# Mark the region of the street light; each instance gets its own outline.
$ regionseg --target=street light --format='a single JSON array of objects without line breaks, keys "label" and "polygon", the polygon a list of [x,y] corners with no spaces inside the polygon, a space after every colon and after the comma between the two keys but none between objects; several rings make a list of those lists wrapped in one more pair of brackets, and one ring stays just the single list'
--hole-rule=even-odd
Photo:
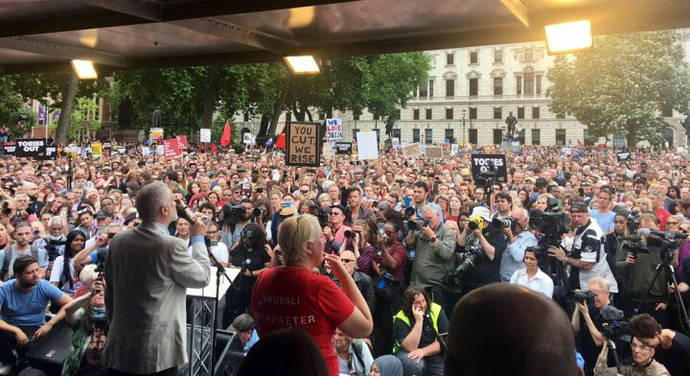
[{"label": "street light", "polygon": [[465,121],[466,109],[463,108],[462,111],[462,127],[463,125],[462,132],[463,133],[462,138],[463,146],[465,146]]}]

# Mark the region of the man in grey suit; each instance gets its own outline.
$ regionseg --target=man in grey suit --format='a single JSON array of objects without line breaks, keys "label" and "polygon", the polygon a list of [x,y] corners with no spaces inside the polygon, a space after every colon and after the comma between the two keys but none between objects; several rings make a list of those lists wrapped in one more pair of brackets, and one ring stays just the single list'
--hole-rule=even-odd
[{"label": "man in grey suit", "polygon": [[116,375],[137,374],[176,375],[178,367],[188,362],[186,347],[186,288],[201,288],[209,283],[210,273],[209,260],[203,238],[207,230],[201,221],[197,221],[191,228],[192,257],[187,254],[188,243],[170,235],[167,226],[178,218],[172,192],[163,182],[157,181],[141,187],[136,198],[136,207],[142,222],[138,227],[120,233],[112,239],[106,261],[105,273],[106,281],[106,306],[110,329],[104,352],[104,363]]}]

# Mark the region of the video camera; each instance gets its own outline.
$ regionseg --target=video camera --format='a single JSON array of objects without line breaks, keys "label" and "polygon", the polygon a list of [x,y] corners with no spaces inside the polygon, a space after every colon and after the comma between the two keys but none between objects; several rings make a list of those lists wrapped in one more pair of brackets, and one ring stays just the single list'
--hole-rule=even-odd
[{"label": "video camera", "polygon": [[675,232],[665,232],[646,229],[639,229],[636,235],[618,238],[623,242],[622,249],[633,254],[635,257],[640,253],[648,254],[654,251],[661,253],[663,260],[671,260],[673,256],[673,251],[681,245],[682,241],[686,239],[688,235],[683,233]]},{"label": "video camera", "polygon": [[247,219],[245,218],[247,213],[245,206],[240,205],[225,204],[222,208],[222,219],[224,224],[229,225],[234,225]]},{"label": "video camera", "polygon": [[53,260],[59,256],[61,252],[56,248],[59,246],[63,246],[66,244],[66,240],[55,240],[48,238],[46,241],[45,248],[49,256],[49,259]]},{"label": "video camera", "polygon": [[554,258],[550,257],[548,251],[550,247],[560,248],[563,234],[569,233],[570,227],[570,218],[568,214],[557,209],[558,203],[555,199],[549,198],[545,212],[533,208],[529,212],[529,227],[538,231],[536,235],[538,242],[536,249],[536,256],[543,271],[552,278],[555,286],[560,290],[553,295],[559,295],[568,300],[568,294],[562,296],[563,291],[563,287],[567,286],[567,274],[564,265]]}]

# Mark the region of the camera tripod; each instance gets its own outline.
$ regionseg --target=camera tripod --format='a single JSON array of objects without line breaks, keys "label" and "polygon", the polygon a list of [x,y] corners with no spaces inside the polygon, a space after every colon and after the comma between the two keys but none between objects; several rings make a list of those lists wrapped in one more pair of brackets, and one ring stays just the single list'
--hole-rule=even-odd
[{"label": "camera tripod", "polygon": [[668,249],[662,252],[661,263],[657,264],[655,274],[643,298],[634,310],[634,314],[638,314],[642,306],[649,296],[656,281],[661,275],[662,271],[666,272],[668,280],[667,282],[673,286],[673,293],[678,309],[680,312],[681,327],[686,334],[690,333],[690,321],[682,298],[679,291],[676,276],[675,278],[674,268],[671,264],[671,258],[673,257],[673,253]]}]

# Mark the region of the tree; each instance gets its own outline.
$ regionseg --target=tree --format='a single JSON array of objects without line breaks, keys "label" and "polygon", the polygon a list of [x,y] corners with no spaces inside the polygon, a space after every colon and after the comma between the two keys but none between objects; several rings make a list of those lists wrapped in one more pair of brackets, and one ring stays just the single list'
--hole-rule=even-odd
[{"label": "tree", "polygon": [[655,146],[663,141],[661,131],[669,126],[660,116],[661,108],[672,108],[687,115],[690,98],[690,76],[687,63],[683,60],[683,50],[679,43],[679,35],[673,31],[650,32],[614,35],[597,38],[594,50],[575,56],[558,57],[553,68],[548,73],[548,78],[554,85],[547,90],[547,96],[551,97],[550,110],[556,113],[574,115],[577,120],[588,127],[593,136],[599,137],[615,134],[625,135],[629,147],[634,147],[640,140],[646,140]]},{"label": "tree", "polygon": [[[31,112],[23,109],[23,104],[22,97],[17,93],[14,80],[8,76],[0,76],[0,125],[4,125],[8,126],[13,134],[23,134],[25,129],[26,128],[20,125],[28,125],[30,127],[33,123],[29,114]],[[21,122],[20,114],[24,114],[26,120]],[[35,122],[35,115],[33,119]]]}]

